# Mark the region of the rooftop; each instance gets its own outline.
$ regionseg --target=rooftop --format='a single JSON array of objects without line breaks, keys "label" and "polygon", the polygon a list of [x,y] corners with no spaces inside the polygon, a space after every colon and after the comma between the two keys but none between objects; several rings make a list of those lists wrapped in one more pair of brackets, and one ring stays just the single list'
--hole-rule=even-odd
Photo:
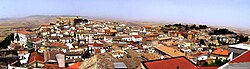
[{"label": "rooftop", "polygon": [[250,57],[250,51],[247,51],[245,52],[231,61],[228,63],[237,63],[250,62],[249,55]]},{"label": "rooftop", "polygon": [[218,55],[222,55],[227,56],[228,54],[228,50],[220,48],[218,48],[211,53]]},{"label": "rooftop", "polygon": [[248,44],[244,44],[240,43],[242,44],[229,45],[229,47],[237,48],[242,49],[250,50],[250,45]]},{"label": "rooftop", "polygon": [[160,59],[160,55],[159,55],[155,53],[146,53],[142,54],[142,57],[146,58],[148,60],[153,60]]},{"label": "rooftop", "polygon": [[30,34],[34,34],[35,33],[23,30],[16,30],[17,33],[28,35]]},{"label": "rooftop", "polygon": [[148,69],[178,69],[176,68],[183,69],[197,69],[196,65],[194,64],[186,58],[182,56],[183,57],[176,57],[165,59],[156,60],[143,62],[143,65]]},{"label": "rooftop", "polygon": [[182,56],[186,56],[188,58],[194,58],[192,56],[188,55],[186,55],[178,50],[174,49],[173,48],[161,45],[160,45],[155,48],[167,54],[172,57]]}]

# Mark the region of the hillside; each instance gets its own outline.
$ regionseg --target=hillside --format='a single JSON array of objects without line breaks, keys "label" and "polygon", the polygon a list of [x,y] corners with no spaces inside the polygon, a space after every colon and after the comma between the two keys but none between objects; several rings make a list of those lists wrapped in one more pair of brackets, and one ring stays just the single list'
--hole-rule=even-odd
[{"label": "hillside", "polygon": [[[33,16],[29,16],[20,18],[0,18],[0,41],[4,39],[7,35],[13,32],[12,28],[25,27],[33,28],[37,27],[41,24],[46,24],[51,22],[55,22],[56,21],[56,17],[61,16],[74,16],[72,15],[31,15]],[[175,22],[154,22],[138,21],[134,21],[122,20],[110,18],[93,17],[81,16],[80,17],[86,18],[91,20],[104,21],[114,21],[116,22],[125,24],[131,26],[141,26],[154,25],[171,24],[177,23]],[[234,31],[238,33],[241,33],[250,34],[250,31],[247,29],[243,29],[230,27],[220,26],[210,26],[213,27],[224,28],[228,28],[230,30]],[[188,24],[190,23],[185,23]]]}]

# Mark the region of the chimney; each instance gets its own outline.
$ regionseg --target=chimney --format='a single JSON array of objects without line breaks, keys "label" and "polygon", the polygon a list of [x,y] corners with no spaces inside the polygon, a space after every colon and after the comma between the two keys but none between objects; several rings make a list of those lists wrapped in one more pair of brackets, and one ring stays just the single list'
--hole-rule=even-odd
[{"label": "chimney", "polygon": [[56,54],[56,58],[59,66],[61,68],[65,67],[65,55],[63,54]]},{"label": "chimney", "polygon": [[47,62],[48,60],[48,55],[47,51],[44,51],[44,61]]}]

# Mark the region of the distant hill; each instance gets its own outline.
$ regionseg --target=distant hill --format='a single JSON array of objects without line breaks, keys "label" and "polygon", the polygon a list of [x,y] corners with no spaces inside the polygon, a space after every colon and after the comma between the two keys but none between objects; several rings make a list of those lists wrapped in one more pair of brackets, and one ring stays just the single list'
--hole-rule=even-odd
[{"label": "distant hill", "polygon": [[[0,18],[0,25],[3,26],[8,26],[23,27],[29,27],[33,28],[37,27],[41,24],[47,24],[51,22],[56,22],[56,17],[63,16],[61,17],[65,17],[76,16],[74,15],[31,15],[33,16],[29,16],[20,18]],[[139,25],[139,24],[132,22],[126,22],[128,21],[114,19],[108,18],[94,17],[80,16],[80,17],[94,20],[101,21],[113,21],[126,24],[129,25]]]},{"label": "distant hill", "polygon": [[[20,18],[0,18],[0,26],[5,26],[22,27],[29,27],[33,28],[37,27],[41,24],[47,24],[51,22],[55,22],[56,21],[56,17],[63,16],[63,17],[72,16],[77,16],[75,15],[31,15],[33,16],[29,16]],[[81,17],[93,20],[102,21],[113,21],[126,24],[126,25],[133,26],[140,26],[155,25],[172,24],[178,23],[176,22],[154,22],[142,21],[138,21],[124,20],[111,18],[105,17],[93,17],[83,16],[79,16]],[[207,26],[221,28],[226,28],[230,30],[235,31],[238,33],[243,33],[250,34],[250,33],[249,29],[244,29],[231,27],[219,26],[209,25]],[[192,24],[190,23],[181,23],[184,24]]]},{"label": "distant hill", "polygon": [[42,15],[34,15],[32,16],[25,17],[19,18],[4,18],[0,19],[0,25],[7,26],[23,27],[33,27],[31,28],[35,27],[40,26],[38,25],[46,23],[55,22],[56,20],[56,16],[52,16]]}]

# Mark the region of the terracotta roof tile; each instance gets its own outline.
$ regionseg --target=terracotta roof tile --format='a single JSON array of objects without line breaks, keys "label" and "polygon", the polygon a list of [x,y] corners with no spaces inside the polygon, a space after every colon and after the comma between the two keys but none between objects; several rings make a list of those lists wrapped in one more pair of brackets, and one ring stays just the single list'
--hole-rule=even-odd
[{"label": "terracotta roof tile", "polygon": [[141,57],[135,50],[131,49],[124,50],[129,53],[127,54],[130,55],[132,57]]},{"label": "terracotta roof tile", "polygon": [[148,34],[145,36],[152,37],[156,37],[160,35],[158,34]]},{"label": "terracotta roof tile", "polygon": [[149,41],[153,40],[153,38],[151,37],[148,38],[145,39]]},{"label": "terracotta roof tile", "polygon": [[40,27],[50,27],[52,25],[46,24],[41,24]]},{"label": "terracotta roof tile", "polygon": [[103,47],[103,44],[97,43],[88,43],[88,45],[93,45],[95,47]]},{"label": "terracotta roof tile", "polygon": [[217,69],[219,67],[213,66],[200,66],[202,67],[198,67],[198,69]]},{"label": "terracotta roof tile", "polygon": [[35,33],[23,30],[16,30],[17,33],[28,35],[30,34],[34,34]]},{"label": "terracotta roof tile", "polygon": [[208,55],[208,51],[203,51],[205,52],[201,51],[199,51],[194,54],[192,55],[196,57],[203,55]]},{"label": "terracotta roof tile", "polygon": [[39,38],[31,38],[30,41],[32,42],[36,42],[40,40]]},{"label": "terracotta roof tile", "polygon": [[58,64],[45,64],[45,68],[48,69],[59,69],[59,68]]},{"label": "terracotta roof tile", "polygon": [[228,63],[239,63],[246,62],[250,62],[250,56],[249,58],[250,54],[250,50],[237,57]]},{"label": "terracotta roof tile", "polygon": [[[161,46],[157,46],[156,49],[157,49],[171,56],[171,57],[184,56],[186,55],[184,54],[185,53],[180,52],[180,51],[170,47],[165,47],[167,46],[159,45]],[[187,54],[186,57],[189,58],[194,58],[192,56],[188,55]]]},{"label": "terracotta roof tile", "polygon": [[149,69],[177,69],[178,66],[179,68],[180,69],[197,69],[197,67],[190,61],[184,57],[176,57],[167,59],[156,60],[144,62],[143,63],[144,66]]},{"label": "terracotta roof tile", "polygon": [[144,28],[151,29],[153,27],[151,26],[144,26]]},{"label": "terracotta roof tile", "polygon": [[44,62],[44,57],[40,56],[37,52],[35,52],[31,54],[28,62],[29,62],[29,64],[33,62]]},{"label": "terracotta roof tile", "polygon": [[146,58],[148,60],[153,60],[160,59],[160,55],[159,55],[156,53],[146,53],[142,54],[142,57]]},{"label": "terracotta roof tile", "polygon": [[223,55],[227,56],[228,54],[228,50],[222,49],[223,48],[218,48],[211,53],[219,55]]},{"label": "terracotta roof tile", "polygon": [[78,69],[81,64],[81,62],[77,62],[72,65],[67,68],[71,69]]},{"label": "terracotta roof tile", "polygon": [[137,35],[132,36],[135,38],[141,38],[141,36]]},{"label": "terracotta roof tile", "polygon": [[101,53],[101,51],[102,50],[98,49],[93,50],[96,52],[94,53]]},{"label": "terracotta roof tile", "polygon": [[65,44],[63,43],[58,42],[55,42],[51,43],[51,46],[56,46],[60,47],[61,46],[65,46]]}]

